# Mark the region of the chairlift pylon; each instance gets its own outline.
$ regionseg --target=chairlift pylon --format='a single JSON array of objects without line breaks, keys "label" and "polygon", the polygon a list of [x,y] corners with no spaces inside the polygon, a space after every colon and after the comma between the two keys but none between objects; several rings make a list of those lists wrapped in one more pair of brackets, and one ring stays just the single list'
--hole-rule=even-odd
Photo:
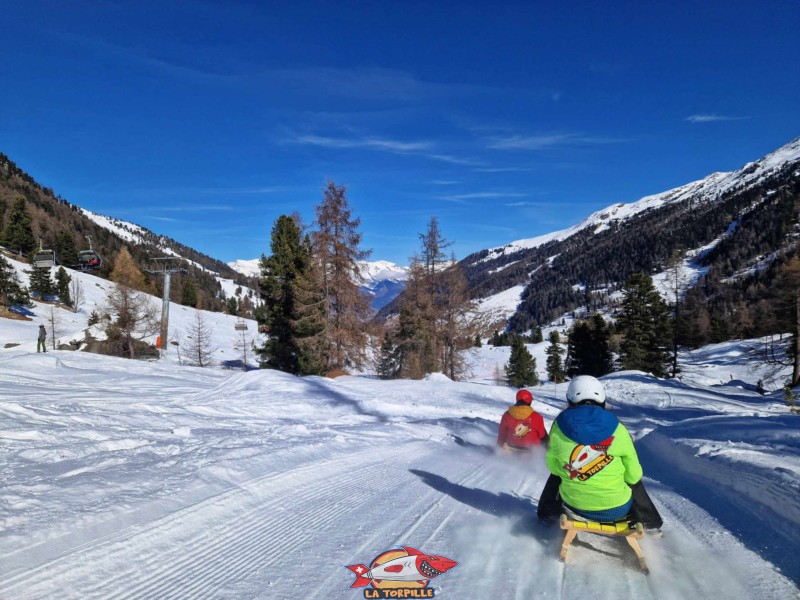
[{"label": "chairlift pylon", "polygon": [[103,262],[102,256],[92,248],[92,241],[90,236],[86,236],[89,243],[89,249],[78,252],[78,267],[82,270],[97,270],[102,266]]}]

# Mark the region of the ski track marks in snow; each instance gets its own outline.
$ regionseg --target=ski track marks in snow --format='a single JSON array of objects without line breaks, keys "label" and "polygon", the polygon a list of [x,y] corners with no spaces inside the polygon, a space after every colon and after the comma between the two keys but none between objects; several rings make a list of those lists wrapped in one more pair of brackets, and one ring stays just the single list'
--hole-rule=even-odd
[{"label": "ski track marks in snow", "polygon": [[[189,507],[142,527],[134,527],[96,545],[89,545],[32,571],[19,573],[0,584],[0,598],[42,598],[61,590],[59,597],[118,599],[139,598],[198,598],[241,597],[224,592],[229,587],[241,587],[248,577],[263,572],[267,577],[260,583],[268,586],[277,583],[286,576],[270,574],[270,567],[289,557],[306,557],[302,562],[311,564],[320,536],[338,525],[345,516],[386,495],[401,482],[391,476],[391,465],[398,460],[410,461],[426,452],[425,445],[418,443],[403,448],[400,454],[376,456],[373,448],[306,465],[285,474],[272,474],[251,480],[213,498]],[[305,580],[301,563],[299,570],[279,568],[281,573],[294,572],[299,577],[288,576],[287,594]],[[322,571],[334,567],[320,557]],[[248,589],[246,596],[251,597],[258,590]]]},{"label": "ski track marks in snow", "polygon": [[[642,540],[652,575],[642,575],[625,541],[580,533],[564,565],[557,558],[563,531],[537,523],[534,508],[547,475],[541,449],[529,456],[495,455],[496,423],[514,395],[508,388],[452,382],[440,376],[423,382],[306,378],[263,371],[230,376],[189,372],[148,365],[148,377],[131,377],[125,361],[74,355],[53,366],[54,357],[16,355],[0,364],[0,380],[14,387],[0,394],[0,435],[5,435],[9,487],[0,498],[2,515],[15,519],[0,538],[7,553],[0,557],[0,599],[266,598],[279,599],[363,598],[344,565],[368,562],[379,553],[403,545],[452,558],[460,565],[430,583],[441,598],[505,599],[610,597],[673,600],[688,598],[781,599],[798,596],[796,586],[762,558],[764,554],[748,535],[742,540],[718,507],[701,501],[702,469],[727,459],[716,480],[723,495],[736,494],[739,480],[780,500],[764,466],[777,459],[789,484],[797,463],[790,429],[775,430],[774,421],[792,426],[775,405],[746,391],[673,384],[630,373],[605,378],[616,412],[631,428],[644,461],[650,492],[665,518],[665,538]],[[548,420],[563,408],[563,397],[543,387],[536,390],[537,408]],[[683,452],[661,451],[660,434],[681,445]],[[771,518],[766,506],[753,514],[756,524]]]}]

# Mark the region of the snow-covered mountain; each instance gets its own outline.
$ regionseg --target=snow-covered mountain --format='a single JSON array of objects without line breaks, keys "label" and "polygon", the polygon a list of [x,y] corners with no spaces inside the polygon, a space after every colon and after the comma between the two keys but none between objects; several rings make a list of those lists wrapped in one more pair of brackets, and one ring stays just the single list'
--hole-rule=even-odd
[{"label": "snow-covered mountain", "polygon": [[723,284],[737,282],[738,288],[728,284],[728,307],[747,284],[745,280],[757,273],[766,279],[767,288],[776,267],[793,254],[800,243],[800,224],[795,216],[788,221],[786,215],[796,214],[791,205],[800,197],[800,137],[771,153],[732,172],[712,174],[705,178],[665,192],[644,197],[634,203],[617,203],[594,213],[572,227],[532,238],[523,239],[472,254],[461,261],[473,294],[487,310],[488,320],[501,327],[510,318],[512,328],[523,332],[536,324],[545,324],[576,308],[591,305],[590,309],[614,299],[614,293],[629,276],[638,272],[659,274],[675,251],[686,252],[685,264],[694,283],[710,271]]},{"label": "snow-covered mountain", "polygon": [[752,187],[763,181],[787,165],[800,161],[800,136],[786,145],[754,162],[748,163],[736,171],[712,173],[703,179],[657,194],[644,197],[632,203],[617,203],[595,212],[578,224],[562,230],[527,239],[517,240],[499,247],[488,249],[481,260],[489,261],[503,255],[510,255],[520,250],[536,248],[553,241],[562,241],[585,229],[593,229],[593,233],[601,233],[645,211],[693,199],[698,203],[708,203],[719,199],[724,193],[736,188]]},{"label": "snow-covered mountain", "polygon": [[408,268],[399,266],[391,262],[378,260],[370,262],[364,260],[359,263],[362,280],[360,286],[371,298],[371,306],[377,311],[388,304],[401,293],[408,278]]},{"label": "snow-covered mountain", "polygon": [[255,278],[260,277],[260,259],[240,259],[226,263],[233,269],[233,270],[246,276]]}]

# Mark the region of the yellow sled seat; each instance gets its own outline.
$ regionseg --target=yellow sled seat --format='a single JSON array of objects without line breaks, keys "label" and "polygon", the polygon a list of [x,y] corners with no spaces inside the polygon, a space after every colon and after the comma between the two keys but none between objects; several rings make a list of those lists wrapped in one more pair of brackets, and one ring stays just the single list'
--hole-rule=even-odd
[{"label": "yellow sled seat", "polygon": [[634,551],[639,561],[640,567],[644,574],[648,574],[649,570],[642,550],[637,539],[644,537],[644,529],[641,523],[634,523],[633,526],[626,520],[609,523],[572,519],[563,513],[560,518],[560,528],[566,531],[560,554],[560,560],[565,562],[569,547],[578,532],[590,533],[624,538]]}]

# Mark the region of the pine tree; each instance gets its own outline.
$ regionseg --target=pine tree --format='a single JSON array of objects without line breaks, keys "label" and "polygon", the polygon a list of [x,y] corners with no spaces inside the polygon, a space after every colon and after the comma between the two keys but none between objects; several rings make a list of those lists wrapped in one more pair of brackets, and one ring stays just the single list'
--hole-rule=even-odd
[{"label": "pine tree", "polygon": [[613,359],[609,342],[610,334],[608,326],[600,314],[595,314],[590,321],[577,321],[570,331],[568,339],[567,360],[567,376],[572,377],[579,375],[589,375],[600,377],[609,373],[613,370]]},{"label": "pine tree", "polygon": [[402,378],[420,379],[428,373],[437,371],[437,354],[435,348],[435,334],[434,301],[430,288],[427,284],[427,277],[424,265],[417,257],[413,257],[405,287],[400,303],[397,338],[399,361],[399,373]]},{"label": "pine tree", "polygon": [[659,378],[665,376],[665,365],[669,359],[670,331],[669,308],[653,285],[652,278],[644,274],[637,274],[630,277],[623,286],[623,294],[622,311],[617,323],[619,331],[624,335],[621,347],[621,360],[623,368],[629,370],[639,370],[651,373]]},{"label": "pine tree", "polygon": [[181,296],[181,304],[185,306],[196,307],[198,301],[196,288],[192,279],[187,277],[183,285]]},{"label": "pine tree", "polygon": [[565,374],[561,355],[562,351],[560,337],[557,331],[552,330],[548,337],[549,345],[545,351],[547,356],[546,366],[549,379],[555,383],[562,383],[565,379]]},{"label": "pine tree", "polygon": [[33,266],[29,272],[30,276],[29,282],[29,286],[31,294],[38,297],[52,296],[55,291],[55,285],[52,279],[50,267],[41,267]]},{"label": "pine tree", "polygon": [[5,306],[29,306],[31,302],[27,288],[21,285],[19,281],[15,270],[9,262],[0,254],[0,305]]},{"label": "pine tree", "polygon": [[398,348],[393,339],[391,333],[387,331],[384,335],[382,343],[379,352],[379,356],[376,369],[379,379],[394,379],[397,375],[399,369],[398,358]]},{"label": "pine tree", "polygon": [[17,249],[26,254],[30,254],[37,246],[32,227],[32,219],[26,208],[25,200],[22,196],[15,199],[9,214],[7,223],[3,233],[3,244],[8,247],[13,249]]},{"label": "pine tree", "polygon": [[55,291],[58,296],[61,303],[68,306],[73,306],[72,299],[70,293],[70,284],[72,280],[63,267],[60,266],[56,274],[56,278]]},{"label": "pine tree", "polygon": [[613,368],[613,357],[610,345],[610,340],[611,332],[607,323],[603,317],[597,312],[591,320],[591,328],[592,352],[589,363],[589,369],[585,374],[600,377],[612,372]]},{"label": "pine tree", "polygon": [[260,286],[263,303],[256,316],[260,326],[268,331],[268,336],[263,346],[257,349],[261,366],[296,374],[304,372],[299,363],[298,338],[309,336],[309,330],[303,331],[303,326],[298,327],[296,321],[300,318],[299,293],[298,288],[301,278],[306,275],[310,267],[310,248],[301,239],[301,231],[298,222],[290,216],[281,215],[273,225],[270,244],[271,254],[268,258],[262,256],[260,263],[261,273]]},{"label": "pine tree", "polygon": [[326,309],[327,303],[323,288],[322,266],[311,253],[310,241],[306,239],[304,245],[311,258],[306,269],[296,279],[294,309],[296,318],[291,321],[297,348],[297,362],[299,373],[305,375],[323,375],[329,371],[332,363],[331,354],[332,346],[329,342],[328,330],[329,321]]},{"label": "pine tree", "polygon": [[359,367],[363,362],[367,338],[364,327],[371,314],[369,301],[355,282],[360,279],[358,262],[367,258],[371,252],[359,249],[363,236],[358,230],[361,220],[353,217],[344,186],[337,186],[332,182],[328,182],[321,202],[316,208],[316,219],[317,229],[313,235],[313,255],[319,265],[327,319],[325,330],[326,342],[329,347],[329,369],[346,369],[350,367]]},{"label": "pine tree", "polygon": [[479,333],[475,334],[474,347],[479,348],[483,347],[482,346],[482,341]]},{"label": "pine tree", "polygon": [[56,236],[54,246],[54,250],[59,260],[60,264],[65,265],[69,267],[73,267],[77,265],[77,252],[73,236],[68,230],[61,230]]},{"label": "pine tree", "polygon": [[539,381],[536,371],[536,362],[524,344],[520,337],[516,336],[512,339],[510,359],[505,369],[508,383],[513,387],[520,388],[534,385],[538,385]]},{"label": "pine tree", "polygon": [[578,375],[593,375],[591,372],[592,355],[594,351],[591,328],[587,322],[583,321],[577,321],[573,325],[569,332],[567,348],[566,371],[569,377],[574,377]]}]

